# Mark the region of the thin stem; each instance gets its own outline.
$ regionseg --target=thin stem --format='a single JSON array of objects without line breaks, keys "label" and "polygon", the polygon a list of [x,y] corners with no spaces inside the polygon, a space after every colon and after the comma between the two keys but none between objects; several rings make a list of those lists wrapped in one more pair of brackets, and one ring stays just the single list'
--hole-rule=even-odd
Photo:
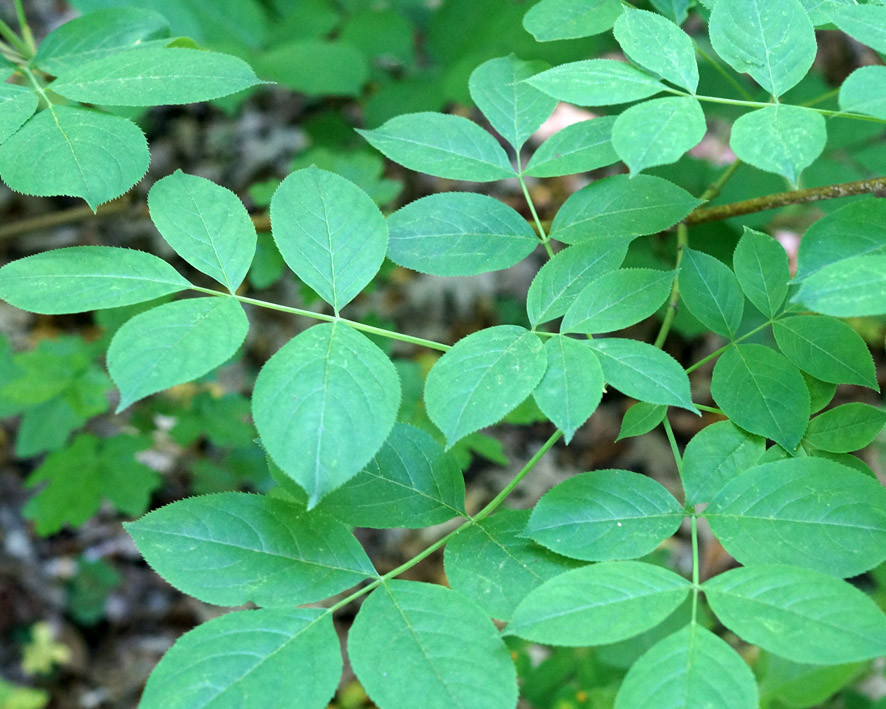
[{"label": "thin stem", "polygon": [[714,207],[701,207],[694,210],[684,220],[688,225],[726,219],[746,214],[753,213],[790,205],[876,192],[880,190],[886,190],[886,177],[878,177],[868,179],[819,187],[772,194],[752,199]]},{"label": "thin stem", "polygon": [[662,422],[672,451],[679,474],[682,475],[682,465],[683,467],[682,457],[679,451],[674,433],[666,414]]},{"label": "thin stem", "polygon": [[0,18],[0,35],[20,54],[24,57],[28,56],[29,49],[26,43]]},{"label": "thin stem", "polygon": [[732,341],[710,354],[700,360],[686,369],[687,374],[688,374],[715,358],[722,354],[733,346],[739,343],[773,324],[777,318],[768,321]]},{"label": "thin stem", "polygon": [[695,407],[700,410],[720,415],[725,415],[721,409],[700,404],[694,403]]},{"label": "thin stem", "polygon": [[[776,104],[768,102],[763,102],[744,100],[731,99],[712,96],[689,94],[683,91],[668,88],[668,92],[685,96],[690,96],[704,102],[731,105],[742,106],[750,108],[762,108],[771,107]],[[851,118],[871,122],[886,123],[886,119],[878,118],[858,113],[817,108],[809,106],[810,110],[814,110],[824,116]]]},{"label": "thin stem", "polygon": [[[21,234],[73,223],[86,220],[97,215],[89,206],[80,206],[52,213],[42,214],[32,217],[19,220],[0,226],[0,241],[17,236]],[[123,196],[98,207],[97,213],[102,216],[126,211],[130,204],[128,196]]]},{"label": "thin stem", "polygon": [[752,100],[752,95],[737,81],[735,77],[722,67],[717,61],[701,48],[696,45],[696,52],[709,63],[743,96],[748,100]]},{"label": "thin stem", "polygon": [[527,203],[537,229],[540,242],[544,247],[549,258],[552,258],[554,254],[549,242],[549,238],[538,215],[523,176],[518,155],[518,177],[524,197]]},{"label": "thin stem", "polygon": [[[654,343],[655,348],[662,348],[674,321],[679,304],[679,287],[678,276],[675,274],[667,310]],[[679,269],[684,252],[684,248],[688,246],[688,229],[685,223],[679,223],[677,230],[677,253],[675,263],[675,269]]]},{"label": "thin stem", "polygon": [[727,167],[717,180],[708,187],[699,198],[706,202],[715,199],[721,192],[726,183],[733,177],[735,173],[742,163],[741,159],[736,159]]},{"label": "thin stem", "polygon": [[18,23],[25,43],[29,51],[25,56],[29,59],[34,57],[36,53],[36,44],[32,32],[25,15],[22,0],[15,0]]},{"label": "thin stem", "polygon": [[693,588],[692,611],[692,621],[693,625],[697,619],[698,597],[700,588],[699,581],[699,560],[698,545],[697,518],[694,512],[691,516],[691,533],[692,555],[692,580]]},{"label": "thin stem", "polygon": [[798,105],[805,107],[811,107],[838,95],[840,91],[839,87],[828,91],[814,98],[804,102]]}]

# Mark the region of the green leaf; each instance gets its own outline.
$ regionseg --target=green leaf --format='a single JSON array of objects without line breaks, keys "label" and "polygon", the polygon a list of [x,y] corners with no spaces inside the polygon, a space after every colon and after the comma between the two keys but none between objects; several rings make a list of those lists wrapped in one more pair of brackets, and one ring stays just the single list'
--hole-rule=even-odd
[{"label": "green leaf", "polygon": [[705,253],[684,247],[679,278],[680,296],[689,311],[705,326],[716,333],[733,339],[741,323],[744,307],[744,298],[738,281],[731,269],[718,259]]},{"label": "green leaf", "polygon": [[806,665],[792,662],[763,651],[755,665],[760,671],[760,686],[761,698],[764,705],[777,701],[788,706],[801,707],[811,707],[823,705],[835,694],[865,671],[867,663],[855,663],[843,664],[831,667]]},{"label": "green leaf", "polygon": [[0,83],[0,144],[12,136],[36,111],[38,104],[37,94],[31,88],[5,83]]},{"label": "green leaf", "polygon": [[820,380],[835,384],[856,384],[878,390],[876,370],[871,353],[862,337],[847,323],[827,316],[807,316],[783,317],[773,323],[773,332],[779,347],[786,357],[799,368]]},{"label": "green leaf", "polygon": [[[269,49],[261,51],[255,59],[255,67],[264,76],[294,91],[313,97],[340,96],[359,96],[370,75],[370,66],[364,53],[347,42],[322,39],[298,39],[278,44]],[[338,13],[333,12],[333,27],[339,23]],[[293,9],[299,6],[290,5]]]},{"label": "green leaf", "polygon": [[656,13],[626,7],[614,25],[614,35],[624,51],[633,62],[691,93],[695,93],[698,85],[698,69],[695,57],[695,47],[690,37],[671,21]]},{"label": "green leaf", "polygon": [[779,461],[754,467],[728,482],[704,512],[715,536],[734,558],[744,565],[782,563],[809,568],[839,577],[856,576],[886,560],[886,490],[878,481],[826,459],[804,457]]},{"label": "green leaf", "polygon": [[542,343],[536,335],[521,327],[509,325],[503,325],[482,330],[462,339],[439,359],[426,378],[425,401],[428,415],[443,433],[449,447],[468,434],[497,422],[524,400],[536,387],[544,375],[547,359]]},{"label": "green leaf", "polygon": [[33,312],[44,314],[76,313],[105,308],[113,308],[142,302],[187,289],[191,285],[164,261],[148,253],[130,249],[100,246],[76,246],[42,252],[14,261],[0,269],[0,297],[16,307]]},{"label": "green leaf", "polygon": [[534,391],[534,397],[543,413],[559,428],[563,431],[566,444],[570,442],[576,430],[585,423],[600,403],[604,385],[604,376],[597,357],[587,343],[562,336],[557,336],[549,339],[545,344],[547,367],[543,377]]},{"label": "green leaf", "polygon": [[524,16],[523,27],[540,42],[580,38],[603,33],[611,28],[621,12],[621,4],[616,0],[542,0],[529,9]]},{"label": "green leaf", "polygon": [[280,185],[271,200],[270,213],[274,240],[286,262],[298,277],[338,311],[352,300],[373,279],[383,262],[388,242],[388,228],[383,216],[371,198],[353,183],[331,172],[311,167],[291,173]]},{"label": "green leaf", "polygon": [[704,113],[699,102],[692,97],[669,97],[649,100],[628,108],[618,116],[612,130],[612,144],[619,157],[629,168],[632,176],[649,167],[674,163],[701,141],[707,130]]},{"label": "green leaf", "polygon": [[835,7],[831,10],[831,21],[840,29],[862,43],[881,53],[886,53],[886,7],[873,4],[871,5],[851,5]]},{"label": "green leaf", "polygon": [[57,75],[66,70],[90,61],[131,49],[154,46],[158,42],[169,43],[169,23],[162,15],[152,10],[135,7],[112,7],[94,11],[65,23],[48,34],[41,42],[34,60],[35,67],[51,75]]},{"label": "green leaf", "polygon": [[456,592],[435,584],[395,580],[386,582],[369,596],[361,607],[349,633],[348,654],[355,674],[373,702],[382,709],[413,706],[419,697],[422,709],[450,709],[454,707],[493,709],[509,709],[516,706],[518,692],[515,669],[509,653],[492,622],[473,602]]},{"label": "green leaf", "polygon": [[886,654],[886,615],[862,592],[844,581],[813,570],[783,565],[764,565],[733,569],[706,581],[702,587],[709,603],[720,621],[745,641],[793,661],[815,665],[834,664],[865,660]]},{"label": "green leaf", "polygon": [[526,80],[529,84],[557,99],[581,106],[605,106],[631,102],[650,97],[666,89],[665,85],[649,74],[624,62],[610,59],[592,59],[566,63],[540,73]]},{"label": "green leaf", "polygon": [[757,685],[753,673],[738,653],[722,639],[696,623],[692,623],[660,641],[646,652],[629,670],[616,697],[615,709],[633,709],[640,707],[676,708],[681,707],[719,707],[727,697],[729,709],[755,709],[759,706]]},{"label": "green leaf", "polygon": [[842,111],[860,113],[886,120],[886,75],[886,66],[864,66],[853,71],[841,85],[839,95],[839,106]]},{"label": "green leaf", "polygon": [[778,241],[764,233],[745,227],[744,232],[735,249],[733,256],[733,267],[741,289],[752,303],[767,317],[772,318],[780,311],[788,292],[790,276],[788,258],[784,248]]},{"label": "green leaf", "polygon": [[794,186],[798,184],[801,171],[813,163],[821,154],[827,141],[827,134],[825,121],[821,114],[809,108],[779,104],[747,113],[738,118],[733,125],[730,140],[730,147],[741,160],[762,170],[785,176]]},{"label": "green leaf", "polygon": [[296,336],[265,363],[256,380],[253,396],[253,417],[265,448],[273,460],[309,494],[309,508],[314,506],[326,495],[362,470],[381,447],[393,427],[400,403],[400,386],[397,372],[388,357],[363,335],[340,323],[316,325]]},{"label": "green leaf", "polygon": [[676,272],[651,269],[627,269],[623,268],[606,273],[592,281],[581,290],[565,314],[560,332],[590,334],[619,330],[641,321],[655,313],[668,297],[674,282]]},{"label": "green leaf", "polygon": [[246,706],[257,703],[267,706],[278,705],[283,696],[291,705],[311,709],[323,709],[331,699],[341,678],[342,664],[340,644],[329,612],[318,608],[293,608],[289,609],[263,609],[232,612],[205,622],[180,637],[151,673],[139,704],[146,709],[183,709],[195,707],[221,707]]},{"label": "green leaf", "polygon": [[638,558],[654,551],[660,543],[675,533],[684,516],[684,510],[675,498],[659,483],[641,474],[620,470],[598,470],[573,476],[555,486],[542,497],[533,511],[524,535],[560,554],[588,561],[601,561]]},{"label": "green leaf", "polygon": [[722,355],[714,368],[711,384],[711,393],[716,403],[733,422],[750,432],[770,438],[787,449],[794,450],[805,432],[810,413],[810,401],[808,389],[798,369],[773,349],[757,344],[735,345]]},{"label": "green leaf", "polygon": [[694,413],[698,413],[691,399],[688,376],[685,371],[673,357],[649,344],[635,340],[616,338],[604,338],[590,341],[598,357],[607,382],[626,395],[640,401],[684,408]]},{"label": "green leaf", "polygon": [[603,116],[591,120],[583,121],[567,126],[548,138],[535,151],[524,169],[523,174],[538,177],[549,177],[575,174],[592,170],[615,163],[619,159],[611,143],[612,127],[617,117]]},{"label": "green leaf", "polygon": [[810,393],[811,409],[811,413],[816,413],[828,405],[833,398],[836,392],[836,385],[832,383],[828,383],[814,377],[803,371],[803,375]]},{"label": "green leaf", "polygon": [[[886,256],[886,203],[878,198],[853,202],[818,220],[807,229],[800,243],[798,254],[798,269],[794,280],[799,281],[829,265],[835,265],[858,256],[867,255]],[[843,270],[852,275],[851,269],[844,263]]]},{"label": "green leaf", "polygon": [[532,590],[551,578],[577,566],[579,562],[556,555],[521,535],[529,518],[529,512],[524,510],[502,510],[494,515],[468,526],[447,544],[445,550],[445,569],[447,578],[453,589],[472,599],[492,617],[507,621],[520,601]]},{"label": "green leaf", "polygon": [[269,607],[288,607],[324,599],[375,575],[371,562],[356,539],[344,524],[318,511],[306,512],[303,507],[288,501],[243,493],[231,492],[187,498],[155,510],[137,521],[125,525],[142,555],[152,568],[178,589],[204,602],[224,606],[235,606],[250,602]]},{"label": "green leaf", "polygon": [[866,448],[886,426],[886,412],[861,402],[851,402],[834,408],[819,415],[811,420],[804,436],[806,442],[825,451],[836,453],[847,453]]},{"label": "green leaf", "polygon": [[768,92],[778,97],[799,82],[810,69],[815,58],[817,47],[813,27],[805,8],[798,0],[779,0],[775,2],[761,2],[757,0],[733,0],[729,2],[718,2],[711,13],[709,25],[710,40],[716,52],[736,71],[749,74]]},{"label": "green leaf", "polygon": [[886,255],[866,255],[847,259],[827,266],[804,279],[797,294],[791,301],[801,303],[812,310],[827,315],[842,317],[856,317],[886,314]]},{"label": "green leaf", "polygon": [[691,439],[684,450],[681,474],[687,505],[692,506],[702,503],[710,502],[726,484],[756,464],[765,451],[765,439],[740,429],[730,421],[719,421],[704,428]]},{"label": "green leaf", "polygon": [[469,80],[469,89],[472,98],[494,129],[518,152],[529,137],[536,132],[557,106],[557,101],[523,81],[547,65],[537,62],[525,62],[512,55],[486,61],[473,71]]},{"label": "green leaf", "polygon": [[164,238],[180,256],[197,269],[216,279],[232,293],[242,284],[254,256],[257,238],[254,226],[243,204],[233,192],[206,179],[177,170],[174,174],[165,177],[154,184],[147,196],[151,219]]},{"label": "green leaf", "polygon": [[602,275],[617,268],[623,261],[629,245],[628,240],[618,237],[601,239],[593,239],[581,244],[564,249],[542,266],[533,279],[528,291],[526,305],[529,320],[535,326],[561,316],[565,313],[585,286]]},{"label": "green leaf", "polygon": [[691,584],[673,572],[647,563],[632,561],[616,561],[599,563],[569,571],[553,578],[529,593],[515,610],[512,620],[503,631],[505,635],[514,635],[531,641],[558,646],[580,646],[605,644],[627,639],[656,626],[680,605],[688,594]]},{"label": "green leaf", "polygon": [[509,206],[489,196],[474,193],[446,192],[423,197],[399,209],[388,217],[390,239],[387,256],[395,263],[420,272],[443,276],[473,275],[511,267],[526,257],[539,245],[539,241],[527,220]]},{"label": "green leaf", "polygon": [[124,118],[87,109],[56,105],[39,112],[0,146],[0,178],[12,189],[27,195],[44,196],[66,195],[83,198],[92,209],[123,194],[142,178],[147,170],[150,156],[144,135],[135,124]]},{"label": "green leaf", "polygon": [[651,4],[656,11],[664,15],[669,19],[679,25],[683,24],[687,18],[690,0],[651,0]]},{"label": "green leaf", "polygon": [[117,330],[108,349],[108,371],[121,393],[121,399],[116,411],[118,413],[140,399],[173,386],[193,380],[216,368],[232,357],[243,342],[248,331],[249,324],[242,307],[233,297],[195,297],[161,305],[135,316]]},{"label": "green leaf", "polygon": [[623,418],[619,433],[616,440],[643,435],[652,430],[662,422],[667,412],[667,406],[642,402],[637,402],[628,409]]},{"label": "green leaf", "polygon": [[617,175],[598,180],[570,195],[556,214],[551,227],[550,236],[562,242],[571,244],[603,237],[634,237],[660,232],[681,220],[701,202],[676,185],[661,178],[645,175],[630,177],[626,175]]},{"label": "green leaf", "polygon": [[50,90],[66,98],[84,103],[130,106],[147,106],[190,103],[210,100],[238,92],[261,83],[247,63],[230,55],[185,48],[147,48],[116,53],[78,65],[61,73],[49,86]]},{"label": "green leaf", "polygon": [[445,178],[481,182],[492,181],[513,177],[515,173],[505,152],[492,135],[473,122],[463,117],[430,112],[401,115],[391,119],[375,130],[357,130],[368,142],[392,160],[410,169]]},{"label": "green leaf", "polygon": [[388,438],[375,456],[363,470],[323,500],[320,510],[354,526],[374,528],[421,528],[445,522],[464,513],[465,486],[461,472],[455,461],[434,438],[424,431],[404,423],[396,423]]}]

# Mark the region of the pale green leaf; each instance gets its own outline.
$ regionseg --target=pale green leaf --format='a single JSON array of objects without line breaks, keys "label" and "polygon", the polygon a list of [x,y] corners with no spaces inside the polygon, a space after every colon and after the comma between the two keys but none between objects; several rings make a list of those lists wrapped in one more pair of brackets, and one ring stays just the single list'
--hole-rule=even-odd
[{"label": "pale green leaf", "polygon": [[622,470],[598,470],[573,476],[555,486],[542,497],[534,509],[525,533],[528,537],[562,555],[589,561],[599,561],[638,558],[654,551],[660,543],[675,533],[684,516],[683,507],[661,484],[644,475]]},{"label": "pale green leaf", "polygon": [[169,42],[169,24],[163,16],[153,10],[135,7],[111,7],[94,11],[65,23],[48,34],[40,43],[34,61],[36,67],[51,75],[57,75],[65,70],[90,61],[131,49],[154,46],[159,41],[163,43]]},{"label": "pale green leaf", "polygon": [[603,274],[617,268],[625,258],[629,244],[628,240],[618,237],[601,239],[593,239],[559,252],[539,270],[529,287],[526,305],[529,320],[535,326],[563,315],[586,285]]},{"label": "pale green leaf", "polygon": [[363,470],[325,498],[319,509],[354,526],[373,528],[421,528],[445,522],[464,513],[465,486],[461,471],[453,457],[444,451],[442,445],[426,432],[407,424],[396,423],[388,438],[370,462]]},{"label": "pale green leaf", "polygon": [[653,12],[626,7],[614,25],[614,35],[624,51],[633,62],[694,94],[698,84],[698,69],[695,57],[695,47],[690,37],[671,21],[660,15]]},{"label": "pale green leaf", "polygon": [[540,409],[564,434],[565,443],[569,443],[577,429],[584,424],[598,406],[602,397],[604,382],[603,373],[596,355],[586,342],[560,336],[549,338],[545,345],[547,368],[533,395]]},{"label": "pale green leaf", "polygon": [[862,43],[881,53],[886,53],[886,6],[875,4],[869,4],[863,5],[853,4],[833,8],[830,14],[831,20],[840,29]]},{"label": "pale green leaf", "polygon": [[440,358],[428,374],[425,391],[425,402],[428,415],[443,433],[449,447],[468,434],[497,422],[518,405],[534,390],[544,375],[547,359],[542,343],[536,335],[521,327],[510,325],[503,325],[481,330],[461,340]]},{"label": "pale green leaf", "polygon": [[792,298],[792,302],[797,302],[816,312],[837,317],[860,317],[886,314],[886,255],[867,255],[850,258],[827,266],[804,279],[797,294]]},{"label": "pale green leaf", "polygon": [[188,48],[148,48],[116,53],[75,66],[63,72],[49,86],[50,90],[69,99],[85,103],[131,106],[146,106],[189,103],[208,100],[232,94],[262,83],[247,64],[242,60],[229,55]]},{"label": "pale green leaf", "polygon": [[362,470],[381,447],[393,427],[400,403],[400,385],[396,370],[386,355],[364,336],[341,323],[315,325],[295,337],[267,361],[257,376],[252,400],[253,416],[263,445],[273,460],[309,494],[309,507],[313,507],[326,495]]},{"label": "pale green leaf", "polygon": [[418,701],[424,709],[511,709],[516,705],[518,693],[515,668],[508,651],[496,628],[482,610],[461,594],[435,584],[395,580],[386,582],[369,596],[362,606],[349,632],[348,653],[355,674],[373,702],[381,709],[395,709],[412,706]]},{"label": "pale green leaf", "polygon": [[612,144],[619,157],[629,167],[632,176],[649,167],[674,163],[702,140],[707,130],[704,113],[699,102],[693,97],[668,97],[654,99],[632,106],[618,116],[612,130]]},{"label": "pale green leaf", "polygon": [[288,607],[324,599],[375,575],[371,562],[361,546],[344,524],[318,511],[306,512],[304,507],[287,501],[256,495],[233,492],[187,498],[158,509],[138,520],[125,525],[142,555],[153,569],[179,590],[207,603],[233,607],[249,602],[268,607]]},{"label": "pale green leaf", "polygon": [[77,246],[41,252],[12,262],[0,269],[0,298],[21,309],[43,314],[75,313],[135,304],[186,289],[191,285],[165,262],[153,255],[136,250],[101,246]]},{"label": "pale green leaf", "polygon": [[622,268],[607,273],[592,281],[579,292],[563,317],[561,332],[591,334],[619,330],[641,321],[655,313],[668,297],[674,282],[675,272],[650,269],[626,269]]},{"label": "pale green leaf", "polygon": [[721,622],[745,641],[796,662],[818,665],[843,663],[871,659],[886,654],[886,615],[862,592],[846,582],[823,573],[799,567],[782,565],[762,565],[733,569],[706,581],[702,587],[713,611]]},{"label": "pale green leaf", "polygon": [[817,49],[813,26],[805,9],[799,0],[730,0],[726,2],[717,2],[712,11],[709,24],[710,40],[716,52],[736,71],[749,74],[767,91],[777,97],[798,83],[810,69],[815,58]]},{"label": "pale green leaf", "polygon": [[27,195],[44,196],[66,195],[83,198],[92,209],[123,194],[142,178],[147,170],[150,157],[145,136],[135,124],[124,118],[87,109],[67,106],[53,106],[38,113],[0,146],[0,178],[12,189]]},{"label": "pale green leaf", "polygon": [[332,698],[341,677],[342,663],[340,644],[330,614],[323,609],[307,608],[263,609],[233,612],[203,623],[180,637],[151,673],[140,701],[142,709],[192,709],[199,706],[208,709],[233,709],[258,703],[269,707],[278,705],[283,697],[294,706],[306,709],[324,709]]},{"label": "pale green leaf", "polygon": [[196,268],[224,285],[232,293],[242,284],[254,256],[256,243],[256,232],[248,213],[239,198],[232,192],[204,178],[187,174],[179,170],[173,174],[163,178],[154,184],[148,195],[148,204],[151,218],[160,233],[179,255]]},{"label": "pale green leaf", "polygon": [[644,402],[637,402],[628,409],[623,418],[619,433],[616,440],[643,435],[652,430],[662,422],[667,412],[668,406]]},{"label": "pale green leaf", "polygon": [[865,66],[857,69],[841,84],[839,95],[839,104],[842,111],[860,113],[886,120],[886,66]]},{"label": "pale green leaf", "polygon": [[725,337],[734,338],[742,318],[744,307],[744,297],[737,279],[729,267],[719,260],[705,253],[684,247],[679,278],[680,296],[690,313],[709,329]]},{"label": "pale green leaf", "polygon": [[311,167],[291,173],[279,186],[272,198],[270,212],[274,240],[285,261],[298,277],[338,311],[356,297],[375,276],[383,262],[388,242],[388,228],[383,216],[371,198],[349,180],[327,171]]},{"label": "pale green leaf", "polygon": [[733,252],[733,265],[735,274],[741,288],[750,301],[767,317],[772,318],[780,311],[788,292],[790,274],[787,254],[779,242],[766,234],[744,227],[744,233]]},{"label": "pale green leaf", "polygon": [[661,350],[641,341],[617,338],[603,338],[590,341],[598,357],[607,382],[626,395],[638,400],[650,403],[682,407],[697,414],[697,410],[692,403],[688,377],[685,371],[675,359]]},{"label": "pale green leaf", "polygon": [[469,81],[469,90],[472,98],[492,126],[518,153],[526,141],[544,122],[558,105],[556,100],[523,81],[547,66],[543,63],[523,61],[513,55],[486,61],[472,72]]},{"label": "pale green leaf", "polygon": [[387,218],[390,237],[387,256],[395,263],[420,272],[443,276],[473,275],[511,267],[527,256],[539,245],[539,241],[526,219],[510,207],[498,200],[482,194],[459,192],[445,192],[424,197],[402,207]]},{"label": "pale green leaf", "polygon": [[505,152],[492,135],[468,119],[458,116],[430,112],[401,115],[391,119],[377,129],[358,131],[368,142],[392,160],[410,169],[444,178],[482,182],[514,177],[515,173]]},{"label": "pale green leaf", "polygon": [[592,59],[563,64],[538,74],[525,81],[554,98],[581,106],[604,106],[630,102],[650,97],[666,89],[665,85],[649,74],[627,63],[609,59]]},{"label": "pale green leaf", "polygon": [[785,176],[792,184],[797,185],[802,170],[812,164],[821,154],[827,141],[827,134],[825,121],[821,114],[809,108],[779,104],[743,114],[733,125],[730,140],[730,147],[741,160],[762,170]]},{"label": "pale green leaf", "polygon": [[791,451],[796,448],[806,428],[810,413],[810,401],[808,389],[798,369],[773,349],[757,344],[735,345],[722,355],[714,368],[711,384],[711,393],[716,403],[731,420],[746,430],[771,439]]},{"label": "pale green leaf", "polygon": [[659,232],[672,226],[686,216],[701,202],[680,187],[664,179],[646,175],[629,176],[625,175],[616,175],[596,181],[572,194],[564,203],[556,214],[551,227],[550,236],[562,242],[571,244],[603,237],[621,237],[630,238]]},{"label": "pale green leaf", "polygon": [[693,506],[700,503],[710,502],[727,483],[756,464],[765,452],[765,439],[740,429],[730,421],[719,421],[704,428],[691,439],[684,450],[681,474],[687,505]]},{"label": "pale green leaf", "polygon": [[860,402],[851,402],[826,411],[811,420],[804,436],[804,442],[831,453],[847,453],[866,448],[886,426],[886,412],[871,405]]},{"label": "pale green leaf", "polygon": [[574,174],[589,171],[615,163],[619,159],[611,143],[612,127],[617,117],[603,116],[587,121],[582,121],[565,127],[544,141],[533,154],[523,171],[524,174],[536,177],[548,177]]},{"label": "pale green leaf", "polygon": [[876,370],[871,352],[862,338],[849,324],[831,317],[807,315],[781,318],[773,323],[773,331],[777,344],[786,357],[803,371],[822,381],[834,384],[857,384],[878,390]]},{"label": "pale green leaf", "polygon": [[839,577],[857,576],[886,560],[886,489],[876,480],[826,459],[805,457],[779,461],[758,466],[746,471],[725,485],[704,512],[717,539],[736,560],[745,565],[779,563],[801,566]]},{"label": "pale green leaf", "polygon": [[657,566],[635,561],[616,561],[599,563],[569,571],[551,579],[529,593],[516,609],[504,633],[536,642],[558,646],[580,646],[605,644],[627,639],[656,626],[680,605],[689,593],[690,583],[673,572]]},{"label": "pale green leaf", "polygon": [[241,305],[232,297],[203,297],[176,301],[161,305],[135,316],[117,330],[108,348],[108,371],[121,393],[117,413],[146,396],[195,379],[211,371],[232,357],[243,342],[248,331],[249,324]]},{"label": "pale green leaf", "polygon": [[621,12],[621,4],[616,0],[542,0],[529,9],[523,20],[523,27],[540,42],[587,37],[605,32],[611,28]]},{"label": "pale green leaf", "polygon": [[445,572],[451,587],[472,599],[492,617],[502,620],[509,620],[518,603],[532,590],[551,578],[577,566],[579,562],[555,554],[521,535],[529,518],[529,510],[502,510],[492,516],[468,526],[447,544],[445,550]]},{"label": "pale green leaf", "polygon": [[36,111],[38,104],[38,96],[32,88],[6,83],[0,83],[0,143],[4,142],[16,132]]}]

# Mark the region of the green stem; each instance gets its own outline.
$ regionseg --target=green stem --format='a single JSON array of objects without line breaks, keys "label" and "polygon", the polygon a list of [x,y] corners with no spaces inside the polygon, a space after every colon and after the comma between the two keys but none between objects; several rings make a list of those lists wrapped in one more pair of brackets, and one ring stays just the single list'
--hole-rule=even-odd
[{"label": "green stem", "polygon": [[24,57],[28,57],[29,49],[26,43],[2,20],[0,20],[0,35],[20,54]]},{"label": "green stem", "polygon": [[[692,97],[703,102],[740,106],[751,108],[761,108],[772,107],[774,103],[733,99],[711,96],[691,94],[676,89],[668,88],[669,92],[679,95]],[[871,122],[886,123],[886,119],[866,115],[858,113],[817,108],[810,106],[809,109],[817,112],[824,116],[856,119]]]},{"label": "green stem", "polygon": [[540,242],[544,247],[549,258],[552,258],[554,254],[549,242],[550,240],[540,220],[531,197],[523,175],[519,157],[518,155],[518,177],[524,197],[527,203],[537,229]]},{"label": "green stem", "polygon": [[33,58],[36,54],[36,44],[32,32],[25,15],[22,0],[15,0],[18,23],[25,43],[29,51],[24,55],[28,59]]},{"label": "green stem", "polygon": [[691,516],[692,569],[693,596],[692,603],[692,621],[693,625],[697,621],[698,595],[700,590],[699,577],[699,560],[698,545],[697,518],[694,512]]},{"label": "green stem", "polygon": [[691,372],[719,356],[730,348],[773,324],[779,318],[775,318],[767,321],[761,325],[748,332],[731,342],[708,355],[686,369],[687,375]]},{"label": "green stem", "polygon": [[682,457],[679,451],[674,433],[666,414],[662,422],[672,451],[679,474],[682,476]]},{"label": "green stem", "polygon": [[748,100],[752,100],[751,94],[739,83],[735,77],[722,67],[723,66],[702,49],[696,45],[696,52],[709,63],[743,96]]},{"label": "green stem", "polygon": [[[679,289],[678,276],[675,274],[666,312],[654,343],[655,348],[662,348],[674,321],[679,303]],[[677,253],[675,263],[675,269],[679,269],[683,256],[684,248],[688,246],[688,229],[685,223],[679,223],[677,230]]]},{"label": "green stem", "polygon": [[696,403],[695,405],[697,409],[711,413],[721,415],[725,415],[721,409],[714,407],[698,404]]},{"label": "green stem", "polygon": [[364,332],[445,352],[452,347],[445,344],[392,331],[368,325],[344,318],[281,305],[247,297],[223,292],[191,285],[191,289],[208,295],[233,297],[241,302],[269,309],[310,318],[326,322],[341,322],[357,330]]},{"label": "green stem", "polygon": [[814,98],[804,102],[798,105],[805,107],[811,107],[818,103],[820,103],[838,95],[840,91],[839,87],[821,94]]}]

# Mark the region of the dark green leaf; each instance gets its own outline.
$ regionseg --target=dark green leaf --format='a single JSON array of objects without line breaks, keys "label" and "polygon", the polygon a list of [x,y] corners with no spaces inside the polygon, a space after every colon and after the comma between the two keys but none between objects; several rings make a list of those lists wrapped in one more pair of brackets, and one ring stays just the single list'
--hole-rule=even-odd
[{"label": "dark green leaf", "polygon": [[524,174],[536,177],[547,177],[576,174],[613,164],[619,159],[611,143],[612,128],[616,118],[605,116],[567,126],[544,141],[533,154],[523,171]]},{"label": "dark green leaf", "polygon": [[523,20],[523,27],[535,37],[539,42],[586,37],[602,33],[610,29],[622,10],[620,3],[616,0],[542,0],[529,9]]},{"label": "dark green leaf", "polygon": [[788,292],[790,276],[787,254],[779,242],[767,235],[746,227],[735,249],[733,256],[733,267],[740,286],[748,298],[765,316],[772,318],[779,312]]},{"label": "dark green leaf", "polygon": [[684,247],[679,278],[680,296],[689,311],[706,327],[725,337],[734,338],[742,318],[744,306],[744,297],[737,279],[729,267],[719,260],[705,253]]},{"label": "dark green leaf", "polygon": [[642,402],[637,402],[628,409],[623,418],[620,430],[616,440],[643,435],[652,430],[662,422],[667,412],[667,406]]},{"label": "dark green leaf", "polygon": [[726,484],[756,464],[765,451],[765,439],[742,430],[729,421],[721,421],[705,427],[691,439],[684,450],[681,474],[687,505],[693,506],[700,503],[710,502]]},{"label": "dark green leaf", "polygon": [[633,62],[694,94],[698,84],[698,70],[695,57],[695,47],[690,37],[671,21],[655,13],[626,7],[614,25],[614,35],[624,51]]},{"label": "dark green leaf", "polygon": [[698,101],[690,97],[668,97],[654,99],[632,106],[618,116],[612,130],[612,144],[619,157],[628,166],[632,176],[649,167],[674,163],[703,139],[707,128],[703,111]]},{"label": "dark green leaf", "polygon": [[[294,91],[315,97],[338,96],[358,96],[370,75],[370,67],[363,52],[346,42],[313,38],[282,42],[258,54],[255,61],[256,67],[262,75]],[[332,24],[338,24],[338,17],[334,16]]]},{"label": "dark green leaf", "polygon": [[761,674],[760,681],[761,698],[764,704],[778,701],[788,706],[803,707],[812,707],[822,705],[847,684],[864,672],[868,663],[855,663],[843,664],[831,667],[800,664],[763,652],[755,666],[759,668]]},{"label": "dark green leaf", "polygon": [[662,91],[667,87],[649,74],[624,62],[610,59],[591,59],[563,64],[538,74],[526,81],[530,84],[557,99],[581,106],[604,106],[631,102],[649,97]]},{"label": "dark green leaf", "polygon": [[823,450],[835,453],[847,453],[861,449],[870,444],[886,425],[886,412],[861,402],[851,402],[834,408],[819,415],[811,420],[804,436],[806,442]]}]

